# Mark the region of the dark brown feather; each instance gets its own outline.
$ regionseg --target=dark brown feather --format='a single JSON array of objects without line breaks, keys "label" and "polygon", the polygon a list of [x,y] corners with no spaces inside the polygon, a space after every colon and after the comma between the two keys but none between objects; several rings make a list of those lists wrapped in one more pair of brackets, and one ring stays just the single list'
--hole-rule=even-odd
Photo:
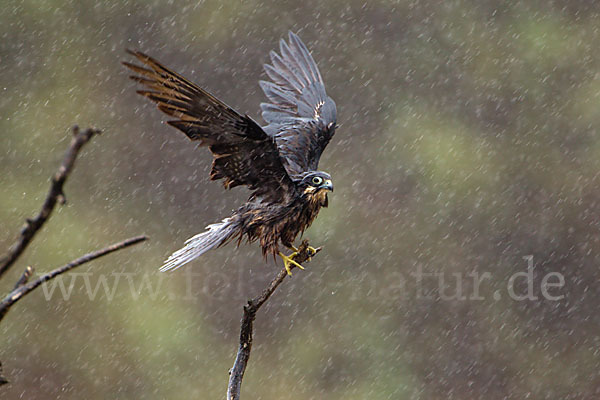
[{"label": "dark brown feather", "polygon": [[248,116],[242,116],[212,95],[178,74],[170,70],[152,58],[140,52],[128,51],[148,68],[126,62],[122,63],[138,75],[130,77],[135,81],[144,85],[151,90],[140,90],[136,92],[156,103],[161,111],[178,119],[167,123],[183,132],[191,139],[199,141],[202,146],[208,146],[214,157],[210,179],[223,179],[225,188],[231,188],[240,185],[247,185],[253,191],[253,196],[266,198],[270,201],[281,201],[287,196],[285,192],[292,184],[282,164],[278,150],[273,138],[266,134],[260,126]]},{"label": "dark brown feather", "polygon": [[288,204],[274,204],[266,205],[261,203],[251,202],[247,203],[238,209],[234,214],[235,222],[241,226],[238,246],[244,235],[249,243],[259,240],[264,255],[270,254],[275,255],[279,252],[279,241],[285,246],[291,248],[296,237],[304,232],[312,223],[318,214],[321,207],[327,207],[327,193],[324,189],[308,196],[299,196],[295,198]]}]

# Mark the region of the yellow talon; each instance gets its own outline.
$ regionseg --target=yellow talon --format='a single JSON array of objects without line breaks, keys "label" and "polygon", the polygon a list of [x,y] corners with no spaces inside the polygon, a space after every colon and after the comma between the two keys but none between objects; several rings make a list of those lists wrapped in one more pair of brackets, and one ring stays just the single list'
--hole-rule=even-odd
[{"label": "yellow talon", "polygon": [[311,262],[312,256],[313,256],[317,253],[317,249],[311,246],[308,246],[307,249],[309,256],[307,259],[307,261]]},{"label": "yellow talon", "polygon": [[292,259],[299,253],[295,252],[291,253],[288,257],[281,252],[279,252],[279,255],[282,259],[284,263],[284,266],[287,272],[290,277],[292,274],[290,265],[293,265],[303,270],[304,270],[304,267]]}]

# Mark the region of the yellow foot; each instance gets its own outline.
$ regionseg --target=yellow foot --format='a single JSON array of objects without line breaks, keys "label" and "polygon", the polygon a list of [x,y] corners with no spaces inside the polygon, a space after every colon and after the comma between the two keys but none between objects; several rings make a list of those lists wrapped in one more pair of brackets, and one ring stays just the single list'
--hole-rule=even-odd
[{"label": "yellow foot", "polygon": [[308,262],[310,262],[313,256],[317,253],[317,249],[311,246],[309,246],[308,245],[307,250],[309,257],[307,259]]},{"label": "yellow foot", "polygon": [[284,266],[287,272],[290,277],[292,274],[290,265],[293,265],[303,270],[304,270],[304,267],[292,259],[299,253],[295,252],[291,253],[288,257],[281,252],[279,252],[279,255],[282,259],[284,263]]},{"label": "yellow foot", "polygon": [[[312,256],[317,253],[317,249],[311,246],[308,246],[307,249],[310,256]],[[299,251],[298,248],[292,245],[287,247],[294,251],[294,253],[297,253]],[[292,254],[290,254],[290,257],[292,257]]]}]

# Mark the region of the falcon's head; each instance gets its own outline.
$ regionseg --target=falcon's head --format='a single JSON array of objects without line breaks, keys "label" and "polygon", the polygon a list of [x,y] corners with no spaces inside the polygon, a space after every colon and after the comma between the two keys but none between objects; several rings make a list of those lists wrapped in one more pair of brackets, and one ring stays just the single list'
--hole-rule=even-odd
[{"label": "falcon's head", "polygon": [[304,175],[301,181],[296,184],[305,198],[306,196],[310,201],[314,201],[325,207],[327,206],[327,191],[333,191],[333,183],[329,174],[322,171],[313,171]]}]

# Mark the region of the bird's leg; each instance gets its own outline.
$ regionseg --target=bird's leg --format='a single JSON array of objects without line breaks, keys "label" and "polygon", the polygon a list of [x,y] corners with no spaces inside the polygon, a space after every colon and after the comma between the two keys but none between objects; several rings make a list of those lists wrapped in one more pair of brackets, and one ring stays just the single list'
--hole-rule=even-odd
[{"label": "bird's leg", "polygon": [[288,275],[292,276],[290,264],[291,265],[293,265],[303,270],[304,270],[304,267],[292,259],[298,254],[295,250],[294,252],[287,256],[281,252],[278,253],[279,255],[282,259],[284,263],[284,266],[288,274]]}]

